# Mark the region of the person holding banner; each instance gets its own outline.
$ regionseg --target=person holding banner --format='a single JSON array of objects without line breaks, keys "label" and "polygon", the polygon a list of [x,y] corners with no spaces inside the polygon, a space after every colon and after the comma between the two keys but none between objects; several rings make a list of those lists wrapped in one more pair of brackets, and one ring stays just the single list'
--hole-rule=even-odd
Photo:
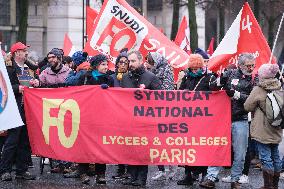
[{"label": "person holding banner", "polygon": [[128,71],[128,67],[129,65],[127,53],[128,49],[126,48],[121,50],[119,55],[116,59],[115,66],[115,73],[111,75],[114,81],[114,87],[120,87],[123,75],[124,74]]},{"label": "person holding banner", "polygon": [[[121,86],[124,88],[138,88],[154,90],[160,90],[161,88],[161,83],[158,77],[156,76],[152,73],[144,69],[143,60],[142,54],[138,51],[131,51],[128,55],[129,65],[129,69],[128,73],[123,75]],[[146,185],[148,170],[148,166],[146,165],[129,165],[129,171],[131,175],[131,180],[124,183],[125,185],[140,186],[144,186]]]},{"label": "person holding banner", "polygon": [[[11,181],[12,179],[11,173],[13,164],[16,159],[16,179],[34,180],[35,176],[30,174],[28,171],[28,166],[31,155],[30,145],[29,141],[27,127],[24,125],[19,127],[8,130],[7,135],[2,154],[2,158],[0,162],[0,172],[2,181]],[[23,121],[25,124],[25,118],[23,102],[23,94],[24,88],[29,86],[36,87],[39,85],[39,81],[36,79],[34,79],[34,72],[37,68],[37,66],[27,59],[28,55],[27,46],[21,42],[17,42],[11,46],[11,53],[6,55],[5,61],[7,70],[14,93],[20,114]]]},{"label": "person holding banner", "polygon": [[[115,64],[115,73],[111,74],[110,76],[113,78],[114,82],[114,87],[121,87],[121,83],[123,75],[128,71],[129,64],[127,52],[128,50],[129,49],[125,48],[121,50],[119,55],[116,59]],[[128,166],[124,164],[119,164],[118,167],[116,175],[113,175],[112,178],[115,179],[125,179],[130,178],[129,172],[128,170]]]},{"label": "person holding banner", "polygon": [[[65,80],[71,70],[69,67],[63,65],[63,50],[58,48],[54,48],[47,54],[47,58],[49,66],[41,72],[40,77],[39,75],[40,83],[40,87],[45,88],[53,88],[64,87],[65,85]],[[69,168],[71,163],[69,162],[58,160],[51,160],[49,161],[53,161],[54,167],[49,171],[52,173],[61,173],[65,171]]]},{"label": "person holding banner", "polygon": [[48,67],[44,70],[41,73],[39,77],[40,81],[40,86],[42,87],[51,88],[55,88],[62,87],[66,86],[65,81],[68,75],[71,70],[69,67],[65,66],[62,64],[63,56],[64,53],[62,49],[57,48],[53,48],[47,55],[47,59],[50,65],[50,67]]},{"label": "person holding banner", "polygon": [[[272,189],[278,189],[279,178],[282,167],[279,151],[279,144],[282,140],[283,134],[283,130],[279,127],[272,126],[269,122],[266,115],[266,108],[265,110],[267,94],[273,91],[279,91],[281,88],[281,82],[275,77],[278,72],[279,74],[279,66],[276,64],[262,64],[258,71],[259,82],[258,86],[255,86],[244,104],[244,108],[248,111],[253,113],[251,125],[251,137],[256,141],[260,157],[262,164],[262,168],[264,183],[263,189],[269,188]],[[276,106],[273,106],[275,109],[276,112]]]},{"label": "person holding banner", "polygon": [[[223,74],[216,81],[216,85],[226,90],[227,95],[231,98],[232,102],[232,143],[234,155],[233,160],[231,171],[231,188],[236,189],[240,189],[240,183],[238,182],[242,174],[244,166],[245,159],[248,143],[249,134],[248,113],[244,108],[244,104],[249,95],[253,88],[256,83],[256,78],[252,79],[252,73],[255,67],[255,56],[251,53],[243,53],[239,56],[238,63],[238,69],[229,70]],[[215,188],[215,182],[217,179],[220,169],[220,167],[208,167],[206,179],[202,182],[200,184],[201,187],[210,188]]]},{"label": "person holding banner", "polygon": [[[199,54],[191,54],[189,57],[188,69],[186,71],[185,69],[185,74],[182,80],[179,90],[201,91],[211,91],[215,89],[216,89],[214,83],[216,79],[214,75],[207,72],[206,66],[204,62],[204,58]],[[201,173],[203,177],[207,174],[206,173],[207,167],[195,167],[185,166],[185,177],[177,182],[178,185],[192,185],[194,181],[193,174],[198,175]]]},{"label": "person holding banner", "polygon": [[[112,77],[111,77],[107,74],[108,68],[108,60],[106,56],[101,54],[95,56],[90,59],[91,69],[92,70],[87,71],[85,74],[80,76],[78,83],[78,85],[101,85],[102,89],[107,89],[108,87],[112,87],[114,86],[114,82]],[[80,177],[82,183],[87,185],[90,181],[90,179],[88,175],[87,175],[89,168],[90,163],[79,163],[78,168],[78,169],[71,173],[68,173],[63,176],[66,178],[75,178]],[[96,163],[95,166],[95,171],[97,176],[96,179],[96,183],[99,184],[106,184],[105,174],[106,170],[106,164],[100,164]]]},{"label": "person holding banner", "polygon": [[67,86],[74,86],[78,85],[79,79],[82,76],[80,75],[84,75],[90,67],[90,63],[88,62],[87,61],[88,57],[88,53],[80,51],[76,51],[72,56],[72,61],[70,61],[74,63],[74,65],[73,67],[67,66],[72,69],[66,79],[65,82]]},{"label": "person holding banner", "polygon": [[[161,83],[161,89],[164,90],[174,90],[174,78],[171,66],[169,65],[168,60],[163,57],[160,53],[156,52],[149,52],[146,58],[145,67],[148,70],[156,75],[159,79]],[[166,174],[164,165],[158,165],[158,170],[159,170],[152,178],[153,180],[157,180],[166,179]],[[169,175],[169,179],[172,179],[176,173],[173,166],[169,166],[170,171]]]}]

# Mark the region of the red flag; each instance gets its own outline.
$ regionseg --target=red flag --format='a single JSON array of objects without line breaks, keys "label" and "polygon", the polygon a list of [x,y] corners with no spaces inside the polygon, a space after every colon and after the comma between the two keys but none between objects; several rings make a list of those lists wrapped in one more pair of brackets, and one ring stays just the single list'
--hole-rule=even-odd
[{"label": "red flag", "polygon": [[86,6],[86,33],[88,37],[89,40],[90,35],[91,37],[92,31],[94,27],[95,20],[98,14],[98,12],[90,7],[88,6]]},{"label": "red flag", "polygon": [[176,36],[175,41],[176,45],[177,45],[182,49],[186,51],[189,55],[191,54],[190,43],[190,31],[187,20],[185,16],[183,16],[179,29]]},{"label": "red flag", "polygon": [[[187,20],[185,16],[183,16],[180,26],[175,39],[175,43],[189,55],[191,54],[190,41],[190,31]],[[178,80],[178,76],[179,72],[187,67],[187,65],[182,66],[184,67],[174,68],[174,81],[177,82]]]},{"label": "red flag", "polygon": [[93,55],[100,53],[107,55],[110,61],[114,63],[117,56],[118,56],[121,49],[126,48],[130,50],[139,50],[145,58],[148,52],[158,52],[166,58],[173,67],[181,67],[188,64],[188,55],[171,41],[164,35],[162,35],[160,31],[150,23],[124,0],[107,0],[104,4],[95,22],[95,26],[89,39],[84,49],[88,54]]},{"label": "red flag", "polygon": [[76,51],[71,40],[70,39],[67,33],[66,33],[64,37],[64,43],[63,47],[64,55],[67,56],[72,56],[72,54]]},{"label": "red flag", "polygon": [[256,58],[256,67],[253,73],[254,75],[260,66],[264,63],[268,63],[271,53],[271,51],[264,36],[258,23],[254,16],[252,11],[248,3],[246,2],[239,13],[237,17],[234,21],[223,39],[211,57],[209,61],[209,69],[215,72],[219,72],[225,69],[228,64],[233,64],[237,65],[238,58],[240,54],[246,52],[253,53]]},{"label": "red flag", "polygon": [[207,52],[211,57],[214,51],[214,43],[215,39],[216,38],[212,37],[210,43],[208,47]]}]

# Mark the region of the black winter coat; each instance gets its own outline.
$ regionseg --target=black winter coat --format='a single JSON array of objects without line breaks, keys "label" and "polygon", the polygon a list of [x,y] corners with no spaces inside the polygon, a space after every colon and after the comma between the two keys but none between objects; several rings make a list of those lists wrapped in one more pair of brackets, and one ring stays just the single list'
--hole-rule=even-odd
[{"label": "black winter coat", "polygon": [[243,74],[240,69],[234,69],[228,71],[224,73],[228,78],[228,79],[225,86],[223,87],[226,89],[233,89],[239,92],[240,92],[240,97],[238,100],[234,99],[232,99],[232,121],[248,120],[248,115],[247,117],[248,112],[244,110],[244,104],[249,95],[253,88],[256,84],[257,80],[257,77],[253,80],[252,76],[248,76]]},{"label": "black winter coat", "polygon": [[[12,59],[12,65],[10,65],[6,66],[6,67],[11,84],[15,97],[18,108],[22,119],[25,124],[25,120],[24,107],[22,103],[22,99],[23,97],[22,93],[19,92],[19,88],[20,84],[17,74],[17,66],[16,62]],[[32,70],[33,70],[37,69],[36,65],[31,64],[27,61],[24,63]]]},{"label": "black winter coat", "polygon": [[121,86],[121,87],[126,88],[140,88],[140,85],[145,85],[145,89],[156,90],[161,90],[161,83],[158,77],[156,76],[152,73],[148,71],[141,67],[134,71],[129,71],[128,73],[124,74],[122,79]]},{"label": "black winter coat", "polygon": [[216,78],[213,74],[209,74],[205,73],[204,74],[198,77],[191,77],[186,74],[183,78],[180,86],[179,90],[187,90],[194,91],[192,90],[199,91],[211,91],[215,89],[214,86],[216,85],[211,85],[215,82]]},{"label": "black winter coat", "polygon": [[98,80],[95,79],[92,75],[92,71],[89,71],[87,72],[79,78],[78,86],[79,85],[97,85],[106,84],[110,87],[113,87],[114,86],[114,82],[112,77],[108,75],[109,74],[103,75],[98,77]]}]

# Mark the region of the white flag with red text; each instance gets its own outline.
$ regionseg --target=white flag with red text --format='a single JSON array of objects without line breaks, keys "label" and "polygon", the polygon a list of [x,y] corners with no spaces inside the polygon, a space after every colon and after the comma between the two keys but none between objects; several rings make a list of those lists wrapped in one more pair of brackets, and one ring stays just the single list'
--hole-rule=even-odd
[{"label": "white flag with red text", "polygon": [[225,69],[229,64],[233,64],[237,65],[238,58],[240,54],[246,52],[253,53],[256,58],[256,67],[253,74],[255,74],[260,66],[265,63],[268,63],[271,53],[270,49],[258,23],[248,3],[246,2],[239,13],[229,29],[221,42],[210,58],[208,67],[211,71],[219,73]]},{"label": "white flag with red text", "polygon": [[151,24],[124,0],[107,0],[104,4],[95,22],[95,27],[91,37],[87,42],[84,50],[91,55],[102,53],[108,56],[109,60],[114,63],[117,56],[118,56],[121,49],[126,48],[130,50],[139,50],[145,58],[148,52],[158,52],[166,58],[173,67],[181,67],[188,64],[188,55],[181,49],[171,41],[156,28]]}]

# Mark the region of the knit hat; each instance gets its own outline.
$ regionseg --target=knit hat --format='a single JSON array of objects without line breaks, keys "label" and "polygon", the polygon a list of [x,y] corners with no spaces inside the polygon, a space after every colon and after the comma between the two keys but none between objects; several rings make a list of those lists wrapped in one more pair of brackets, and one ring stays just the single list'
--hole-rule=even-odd
[{"label": "knit hat", "polygon": [[90,63],[93,68],[97,67],[98,65],[105,61],[109,61],[108,60],[107,56],[103,55],[104,54],[100,54],[95,56],[94,56],[90,59]]},{"label": "knit hat", "polygon": [[200,68],[204,67],[204,61],[203,57],[199,54],[192,54],[189,56],[189,60],[188,67],[191,68]]},{"label": "knit hat", "polygon": [[55,55],[58,59],[62,60],[64,53],[65,52],[61,49],[57,48],[53,48],[47,55],[47,57],[50,53],[51,54]]},{"label": "knit hat", "polygon": [[276,64],[262,64],[258,70],[258,76],[260,80],[263,79],[265,79],[274,78],[279,71],[279,66]]},{"label": "knit hat", "polygon": [[209,57],[207,53],[201,49],[199,48],[197,48],[194,53],[195,54],[200,54],[203,58],[204,59],[209,59]]},{"label": "knit hat", "polygon": [[72,55],[72,59],[76,66],[77,66],[86,61],[87,60],[88,54],[87,52],[78,51],[76,52]]}]

